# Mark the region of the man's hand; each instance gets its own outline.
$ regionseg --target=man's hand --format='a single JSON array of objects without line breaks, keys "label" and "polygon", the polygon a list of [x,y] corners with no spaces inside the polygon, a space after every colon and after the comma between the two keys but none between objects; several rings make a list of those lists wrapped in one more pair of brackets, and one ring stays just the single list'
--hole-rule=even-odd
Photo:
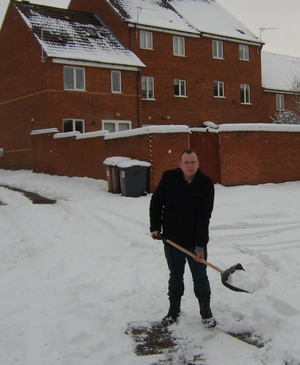
[{"label": "man's hand", "polygon": [[197,253],[195,253],[195,255],[194,260],[198,262],[201,262],[201,258],[203,261],[204,257],[204,254],[199,252]]},{"label": "man's hand", "polygon": [[153,231],[152,233],[151,231],[151,235],[152,239],[156,239],[153,237],[160,237],[160,232],[158,231]]}]

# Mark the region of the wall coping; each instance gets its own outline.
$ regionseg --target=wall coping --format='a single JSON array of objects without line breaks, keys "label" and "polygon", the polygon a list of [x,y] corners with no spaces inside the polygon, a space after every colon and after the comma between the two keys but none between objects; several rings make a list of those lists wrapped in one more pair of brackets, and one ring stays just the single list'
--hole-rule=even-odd
[{"label": "wall coping", "polygon": [[225,124],[219,125],[213,128],[209,127],[194,127],[190,128],[186,125],[156,125],[138,128],[114,133],[110,133],[106,130],[100,130],[91,132],[83,133],[77,131],[62,133],[58,133],[57,128],[52,128],[36,130],[31,131],[30,135],[37,135],[53,133],[53,139],[75,137],[76,140],[86,139],[91,138],[104,137],[105,140],[123,138],[141,135],[150,134],[173,133],[211,132],[212,133],[253,131],[260,132],[258,131],[277,132],[300,132],[300,125],[264,123],[238,123],[236,124]]},{"label": "wall coping", "polygon": [[31,135],[36,135],[45,134],[54,133],[58,133],[58,129],[56,128],[46,128],[48,129],[32,130],[30,134]]},{"label": "wall coping", "polygon": [[223,124],[219,126],[218,130],[221,132],[242,131],[260,131],[281,132],[300,132],[300,125],[285,124],[263,123],[247,123],[243,124],[242,123],[238,124]]},{"label": "wall coping", "polygon": [[191,133],[190,128],[186,125],[152,125],[154,126],[150,126],[133,129],[120,132],[110,133],[106,133],[104,137],[105,141],[107,139],[113,139],[129,137],[146,134],[167,133]]},{"label": "wall coping", "polygon": [[193,132],[204,132],[219,133],[223,132],[252,131],[256,131],[279,132],[300,132],[300,125],[286,124],[261,123],[260,123],[239,123],[235,124],[227,124],[217,125],[217,129],[208,127],[194,127],[189,129]]}]

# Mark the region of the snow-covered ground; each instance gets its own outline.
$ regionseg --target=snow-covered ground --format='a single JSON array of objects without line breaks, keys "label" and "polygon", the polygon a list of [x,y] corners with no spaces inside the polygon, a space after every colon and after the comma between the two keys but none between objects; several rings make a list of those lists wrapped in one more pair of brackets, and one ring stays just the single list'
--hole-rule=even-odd
[{"label": "snow-covered ground", "polygon": [[[135,343],[125,332],[130,321],[155,321],[165,315],[168,307],[167,292],[168,273],[163,253],[162,242],[151,240],[148,227],[148,208],[151,195],[133,198],[107,193],[107,182],[85,178],[71,178],[37,174],[27,171],[15,172],[0,170],[0,183],[34,192],[57,201],[54,205],[35,205],[20,193],[0,187],[0,201],[6,205],[0,205],[0,326],[0,364],[7,365],[151,365],[163,355],[139,357],[134,354]],[[224,270],[240,261],[246,270],[232,277],[233,283],[249,290],[251,294],[233,292],[222,285],[219,274],[212,269],[208,269],[212,290],[212,309],[221,329],[226,331],[253,332],[267,343],[260,349],[235,339],[221,331],[205,329],[201,322],[192,288],[190,273],[186,269],[186,288],[179,325],[173,327],[175,335],[186,340],[203,354],[204,364],[219,365],[247,365],[258,364],[271,365],[300,365],[300,203],[300,182],[251,186],[227,187],[216,185],[215,207],[211,221],[209,261]]]}]

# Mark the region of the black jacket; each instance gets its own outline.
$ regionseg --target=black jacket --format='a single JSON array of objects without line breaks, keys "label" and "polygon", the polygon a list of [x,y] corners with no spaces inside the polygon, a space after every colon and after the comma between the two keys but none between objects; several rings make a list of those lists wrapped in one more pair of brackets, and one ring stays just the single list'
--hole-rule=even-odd
[{"label": "black jacket", "polygon": [[165,171],[161,180],[152,196],[150,204],[150,232],[157,231],[162,232],[163,236],[173,241],[186,248],[193,248],[197,246],[205,248],[209,240],[209,222],[213,208],[214,200],[214,185],[211,179],[198,169],[194,180],[190,183],[184,180],[182,170],[178,167],[177,169]]}]

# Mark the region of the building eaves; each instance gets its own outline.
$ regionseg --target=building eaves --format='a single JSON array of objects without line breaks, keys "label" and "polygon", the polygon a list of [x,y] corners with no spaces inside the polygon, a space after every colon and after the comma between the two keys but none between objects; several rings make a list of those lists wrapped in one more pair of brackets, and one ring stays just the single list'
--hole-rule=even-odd
[{"label": "building eaves", "polygon": [[85,61],[95,62],[103,64],[111,64],[138,67],[146,67],[135,54],[128,49],[124,48],[116,38],[105,26],[95,14],[32,4],[25,2],[16,2],[15,0],[14,5],[40,44],[47,57],[55,58],[80,60]]}]

